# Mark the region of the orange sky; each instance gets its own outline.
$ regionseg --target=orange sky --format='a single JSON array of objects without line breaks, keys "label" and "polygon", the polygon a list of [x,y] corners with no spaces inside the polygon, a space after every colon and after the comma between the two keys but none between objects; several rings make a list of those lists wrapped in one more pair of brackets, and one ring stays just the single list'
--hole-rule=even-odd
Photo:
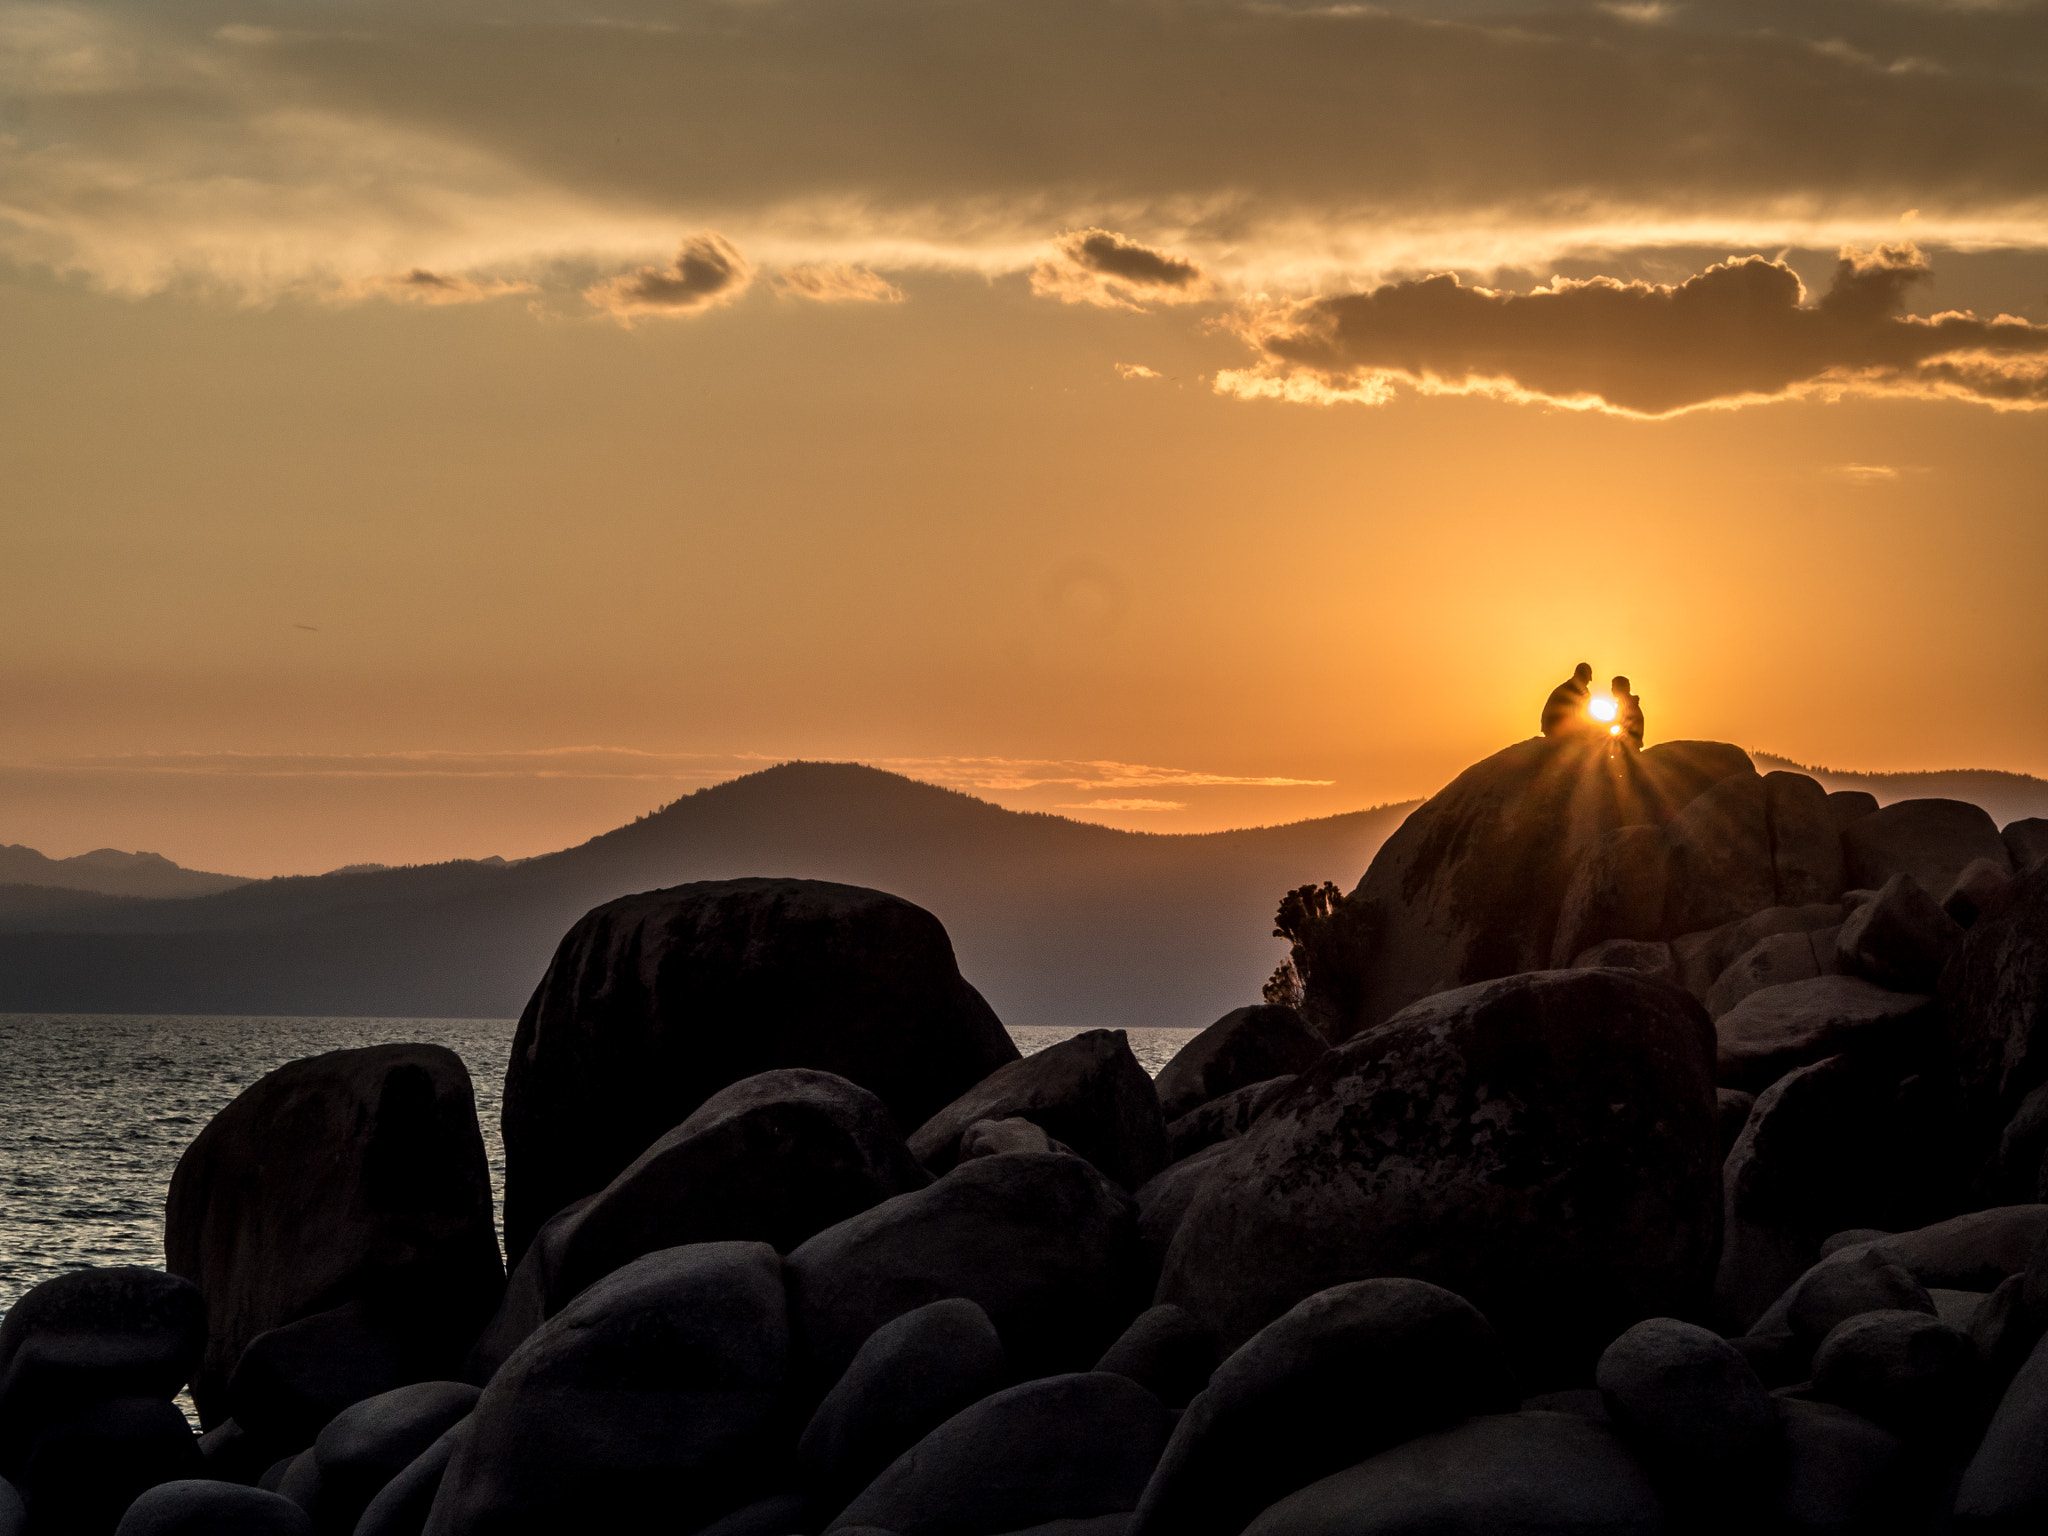
[{"label": "orange sky", "polygon": [[1427,793],[1473,758],[1531,730],[1544,693],[1579,659],[1635,677],[1654,738],[1709,735],[1840,768],[2048,767],[2048,508],[2048,131],[2044,8],[1943,5],[1411,7],[1348,16],[1308,7],[786,0],[624,8],[236,4],[0,7],[0,838],[64,855],[105,843],[250,875],[561,847],[715,779],[793,755],[869,760],[1019,805],[1169,831],[1284,820]]}]

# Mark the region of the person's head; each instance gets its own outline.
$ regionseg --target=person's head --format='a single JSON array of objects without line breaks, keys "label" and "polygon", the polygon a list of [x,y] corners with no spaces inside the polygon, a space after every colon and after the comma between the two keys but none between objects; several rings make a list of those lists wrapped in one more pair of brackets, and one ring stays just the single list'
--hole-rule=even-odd
[{"label": "person's head", "polygon": [[1625,676],[1616,676],[1611,680],[1610,689],[1611,693],[1618,697],[1630,693],[1631,689],[1630,680]]},{"label": "person's head", "polygon": [[1582,685],[1590,685],[1593,675],[1593,669],[1589,663],[1580,662],[1575,669],[1574,679]]}]

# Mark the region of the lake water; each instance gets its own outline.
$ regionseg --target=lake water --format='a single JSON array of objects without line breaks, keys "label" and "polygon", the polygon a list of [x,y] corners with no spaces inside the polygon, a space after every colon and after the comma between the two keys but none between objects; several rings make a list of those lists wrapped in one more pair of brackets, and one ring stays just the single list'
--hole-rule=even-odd
[{"label": "lake water", "polygon": [[[461,1055],[473,1080],[495,1194],[502,1210],[503,1156],[497,1117],[515,1020],[0,1015],[0,1315],[29,1287],[55,1274],[90,1265],[163,1265],[162,1217],[170,1179],[179,1156],[212,1116],[251,1083],[284,1062],[330,1050],[404,1041],[439,1042]],[[1128,1032],[1134,1055],[1155,1075],[1195,1030],[1135,1029]],[[1010,1031],[1027,1055],[1081,1031],[1041,1028]]]}]

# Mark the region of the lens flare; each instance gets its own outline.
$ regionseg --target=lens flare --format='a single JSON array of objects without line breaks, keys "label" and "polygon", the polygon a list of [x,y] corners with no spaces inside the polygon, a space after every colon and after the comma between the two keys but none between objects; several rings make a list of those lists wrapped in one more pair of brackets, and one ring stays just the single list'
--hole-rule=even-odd
[{"label": "lens flare", "polygon": [[1618,710],[1617,701],[1611,696],[1596,696],[1590,700],[1589,711],[1593,718],[1605,722],[1615,720]]}]

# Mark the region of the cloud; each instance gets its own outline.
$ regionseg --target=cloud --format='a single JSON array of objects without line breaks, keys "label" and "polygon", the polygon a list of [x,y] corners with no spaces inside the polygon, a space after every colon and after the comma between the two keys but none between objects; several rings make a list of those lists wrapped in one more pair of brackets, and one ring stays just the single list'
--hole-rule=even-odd
[{"label": "cloud", "polygon": [[1860,484],[1887,483],[1896,482],[1903,478],[1901,469],[1893,466],[1850,463],[1836,466],[1829,472],[1836,477]]},{"label": "cloud", "polygon": [[1114,368],[1119,377],[1126,380],[1158,379],[1162,375],[1157,371],[1143,364],[1115,363]]},{"label": "cloud", "polygon": [[846,263],[813,263],[792,267],[777,275],[775,289],[785,296],[826,303],[900,303],[905,299],[902,290],[871,270]]},{"label": "cloud", "polygon": [[1181,303],[1208,297],[1212,284],[1199,265],[1107,230],[1090,228],[1071,232],[1059,238],[1054,254],[1039,261],[1031,273],[1032,292],[1068,303],[1087,303],[1107,307],[1141,309],[1148,302]]},{"label": "cloud", "polygon": [[728,240],[713,232],[687,238],[674,260],[665,267],[642,267],[586,288],[584,298],[626,324],[641,316],[688,317],[737,299],[751,284],[754,268]]},{"label": "cloud", "polygon": [[536,284],[521,281],[477,279],[460,275],[446,275],[415,267],[406,273],[375,279],[366,288],[385,297],[429,305],[447,305],[480,302],[509,295],[535,292]]},{"label": "cloud", "polygon": [[1483,394],[1649,417],[1812,394],[1850,393],[1959,398],[2007,408],[2048,405],[2048,326],[1950,311],[1927,319],[1902,314],[1907,293],[1930,275],[1927,260],[1913,246],[1842,252],[1828,293],[1811,305],[1797,275],[1782,261],[1756,256],[1722,262],[1678,284],[1561,279],[1527,294],[1470,287],[1445,274],[1254,312],[1242,327],[1261,357],[1253,368],[1219,373],[1217,390],[1241,396],[1378,403],[1399,384],[1436,394]]}]

